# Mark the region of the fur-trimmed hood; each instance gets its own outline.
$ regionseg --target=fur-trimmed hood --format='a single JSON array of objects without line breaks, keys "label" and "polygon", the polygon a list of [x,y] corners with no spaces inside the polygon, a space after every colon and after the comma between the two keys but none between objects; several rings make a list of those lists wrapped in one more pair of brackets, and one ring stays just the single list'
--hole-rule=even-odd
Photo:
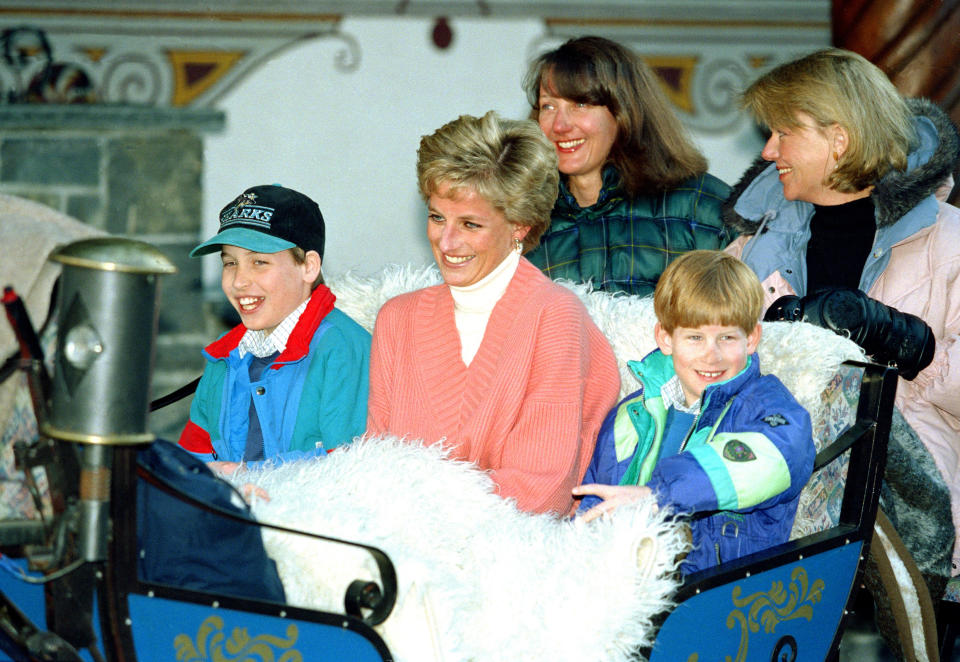
[{"label": "fur-trimmed hood", "polygon": [[[955,127],[945,112],[928,99],[908,99],[907,103],[914,115],[919,144],[910,154],[906,172],[894,170],[888,173],[875,184],[871,197],[875,206],[878,229],[892,225],[923,200],[935,192],[954,171],[960,158],[960,138]],[[723,213],[724,223],[734,234],[747,235],[756,233],[762,219],[746,219],[736,212],[734,207],[742,194],[758,176],[773,164],[758,157],[733,188],[732,193],[724,205]]]}]

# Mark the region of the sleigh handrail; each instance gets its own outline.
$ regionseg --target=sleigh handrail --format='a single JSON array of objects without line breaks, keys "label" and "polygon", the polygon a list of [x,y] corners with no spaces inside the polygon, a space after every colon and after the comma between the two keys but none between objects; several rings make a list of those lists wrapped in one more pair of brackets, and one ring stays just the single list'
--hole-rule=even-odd
[{"label": "sleigh handrail", "polygon": [[[346,591],[344,599],[346,613],[359,618],[372,627],[381,623],[389,616],[396,602],[397,592],[396,572],[392,562],[384,551],[376,547],[357,542],[291,528],[250,518],[198,499],[180,489],[152,470],[138,463],[136,471],[138,476],[164,492],[197,508],[227,519],[276,531],[363,549],[374,559],[379,572],[382,588],[372,581],[358,580],[352,581]],[[364,617],[363,610],[370,610],[369,614]]]}]

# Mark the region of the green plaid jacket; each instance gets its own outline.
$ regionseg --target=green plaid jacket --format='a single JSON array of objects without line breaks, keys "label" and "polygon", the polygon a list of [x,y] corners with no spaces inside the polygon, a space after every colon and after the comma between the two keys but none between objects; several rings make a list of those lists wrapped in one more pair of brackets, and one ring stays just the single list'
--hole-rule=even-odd
[{"label": "green plaid jacket", "polygon": [[577,282],[589,282],[596,289],[642,295],[652,294],[661,273],[674,258],[692,249],[723,249],[733,237],[728,235],[721,217],[722,205],[730,193],[730,187],[714,176],[705,174],[690,179],[673,189],[659,194],[627,199],[620,185],[620,176],[614,167],[607,165],[603,174],[603,185],[596,204],[581,209],[563,181],[552,215],[551,225],[537,248],[526,257],[552,279],[567,279]]}]

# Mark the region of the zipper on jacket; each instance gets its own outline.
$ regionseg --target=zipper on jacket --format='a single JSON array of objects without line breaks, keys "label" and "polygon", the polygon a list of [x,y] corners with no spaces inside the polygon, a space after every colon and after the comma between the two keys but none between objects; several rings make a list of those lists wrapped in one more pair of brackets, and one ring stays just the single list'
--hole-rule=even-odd
[{"label": "zipper on jacket", "polygon": [[[725,416],[737,396],[735,394],[727,401],[717,419],[713,425],[710,433],[704,443],[708,443],[713,437],[717,428]],[[700,410],[695,418],[693,425],[682,443],[678,452],[679,453],[684,451],[689,440],[695,430],[701,414],[704,409],[702,405]]]},{"label": "zipper on jacket", "polygon": [[[678,454],[684,451],[689,440],[697,428],[698,423],[703,410],[702,406],[697,413],[692,424],[680,445],[678,450]],[[665,434],[665,430],[664,430],[662,434]]]}]

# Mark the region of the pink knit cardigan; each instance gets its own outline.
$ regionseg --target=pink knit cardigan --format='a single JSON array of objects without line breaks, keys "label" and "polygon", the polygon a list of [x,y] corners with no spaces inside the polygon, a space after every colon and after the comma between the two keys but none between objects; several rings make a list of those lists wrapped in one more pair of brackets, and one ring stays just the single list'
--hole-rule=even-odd
[{"label": "pink knit cardigan", "polygon": [[467,460],[490,472],[502,496],[516,498],[518,507],[525,511],[567,513],[573,505],[570,490],[581,481],[594,448],[597,433],[607,412],[615,405],[620,386],[617,364],[609,344],[574,293],[552,282],[525,259],[521,259],[516,273],[491,315],[481,345],[469,367],[462,362],[459,337],[454,323],[454,303],[448,287],[444,284],[401,295],[387,302],[379,312],[373,335],[367,429],[369,435],[387,433],[433,443],[442,440],[456,459]]}]

